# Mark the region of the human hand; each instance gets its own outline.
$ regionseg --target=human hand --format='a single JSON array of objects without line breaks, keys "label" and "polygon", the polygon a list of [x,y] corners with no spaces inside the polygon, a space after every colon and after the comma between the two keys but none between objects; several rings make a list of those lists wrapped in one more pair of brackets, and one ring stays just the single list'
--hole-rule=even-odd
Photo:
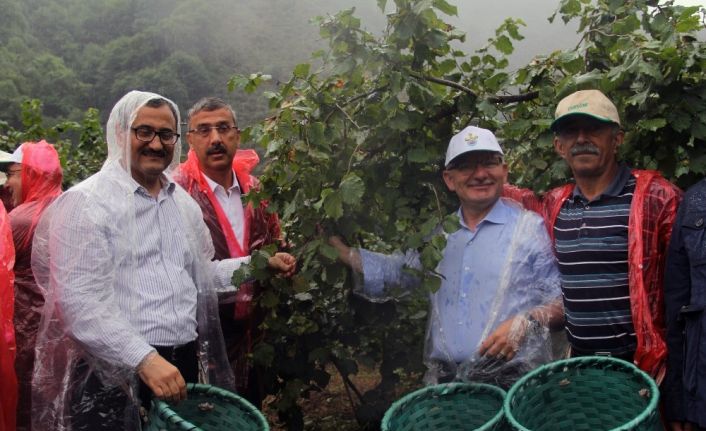
[{"label": "human hand", "polygon": [[491,356],[509,361],[516,355],[520,345],[524,338],[530,323],[524,315],[517,315],[501,323],[481,344],[479,351],[479,355]]},{"label": "human hand", "polygon": [[176,403],[187,398],[186,384],[179,370],[156,352],[152,352],[146,357],[138,367],[138,375],[158,399],[171,402]]},{"label": "human hand", "polygon": [[296,269],[296,258],[288,253],[282,252],[277,252],[274,256],[270,257],[268,261],[268,266],[273,269],[277,271],[286,277],[291,277],[294,273]]},{"label": "human hand", "polygon": [[339,260],[357,272],[362,273],[362,262],[358,251],[348,246],[337,236],[331,236],[328,240],[329,244],[337,250]]}]

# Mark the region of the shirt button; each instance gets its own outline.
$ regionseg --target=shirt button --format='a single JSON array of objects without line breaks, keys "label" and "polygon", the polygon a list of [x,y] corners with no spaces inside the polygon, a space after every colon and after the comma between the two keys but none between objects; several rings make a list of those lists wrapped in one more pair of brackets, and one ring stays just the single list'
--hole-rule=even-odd
[{"label": "shirt button", "polygon": [[695,223],[696,228],[697,227],[701,227],[703,224],[704,223],[703,218],[698,219]]},{"label": "shirt button", "polygon": [[638,264],[638,268],[641,269],[643,268],[643,264]]},{"label": "shirt button", "polygon": [[590,208],[589,204],[588,206],[587,204],[584,208],[586,209],[584,210],[589,210]]},{"label": "shirt button", "polygon": [[583,228],[587,227],[587,224],[586,223],[582,223],[581,227]]}]

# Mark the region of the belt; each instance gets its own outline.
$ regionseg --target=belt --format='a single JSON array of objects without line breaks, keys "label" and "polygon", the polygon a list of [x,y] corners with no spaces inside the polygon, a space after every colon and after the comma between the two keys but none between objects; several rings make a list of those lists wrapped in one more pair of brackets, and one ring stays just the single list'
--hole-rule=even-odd
[{"label": "belt", "polygon": [[153,346],[162,357],[173,363],[178,360],[186,356],[195,357],[196,351],[196,341],[193,341],[182,345],[170,346]]}]

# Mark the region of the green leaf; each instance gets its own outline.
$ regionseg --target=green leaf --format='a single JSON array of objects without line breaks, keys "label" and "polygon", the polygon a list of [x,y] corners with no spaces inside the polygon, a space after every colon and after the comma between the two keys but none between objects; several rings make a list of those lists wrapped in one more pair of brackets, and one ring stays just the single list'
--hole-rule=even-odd
[{"label": "green leaf", "polygon": [[428,163],[429,159],[429,155],[425,148],[413,148],[408,152],[407,157],[410,162],[417,163]]},{"label": "green leaf", "polygon": [[339,219],[343,214],[343,203],[341,195],[338,191],[333,191],[324,198],[323,207],[326,214],[330,217],[335,220]]},{"label": "green leaf", "polygon": [[654,132],[666,126],[666,119],[662,118],[652,118],[654,119],[642,120],[638,122],[638,126],[643,129]]},{"label": "green leaf", "polygon": [[507,36],[501,35],[492,43],[498,51],[506,55],[511,55],[514,49],[512,42]]},{"label": "green leaf", "polygon": [[447,15],[452,16],[457,16],[458,12],[457,7],[450,4],[444,0],[434,0],[433,5],[438,9]]},{"label": "green leaf", "polygon": [[444,219],[442,223],[442,227],[445,232],[450,234],[457,231],[460,227],[460,220],[456,212],[451,214],[447,215]]},{"label": "green leaf", "polygon": [[291,279],[292,283],[292,287],[295,293],[303,293],[308,291],[311,287],[309,282],[306,277],[305,277],[300,274],[295,274]]},{"label": "green leaf", "polygon": [[342,180],[340,184],[340,190],[343,202],[349,205],[355,205],[359,203],[365,191],[365,185],[362,179],[354,173],[347,173]]},{"label": "green leaf", "polygon": [[303,64],[299,64],[294,68],[293,72],[293,76],[297,78],[303,79],[307,77],[309,73],[310,68],[310,64],[306,63],[301,63]]},{"label": "green leaf", "polygon": [[329,260],[333,262],[337,260],[339,256],[338,250],[336,248],[324,243],[319,246],[319,252]]},{"label": "green leaf", "polygon": [[272,308],[276,307],[279,303],[279,298],[276,293],[269,290],[266,290],[260,298],[259,303],[262,307],[268,308]]},{"label": "green leaf", "polygon": [[424,278],[422,285],[425,291],[432,293],[436,293],[440,289],[442,280],[440,277],[434,276],[429,276]]}]

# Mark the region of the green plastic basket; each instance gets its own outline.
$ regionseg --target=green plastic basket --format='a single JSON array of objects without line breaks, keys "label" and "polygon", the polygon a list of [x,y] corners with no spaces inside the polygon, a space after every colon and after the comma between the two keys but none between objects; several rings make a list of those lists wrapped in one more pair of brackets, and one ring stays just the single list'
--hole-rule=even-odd
[{"label": "green plastic basket", "polygon": [[502,389],[488,384],[472,383],[450,383],[430,386],[411,393],[394,402],[385,414],[382,423],[382,431],[472,430],[479,431],[497,431],[506,430],[502,407],[505,393]]},{"label": "green plastic basket", "polygon": [[174,405],[158,400],[153,400],[148,423],[143,429],[147,431],[220,431],[232,430],[245,431],[269,431],[269,427],[264,417],[257,408],[244,399],[233,393],[215,386],[189,383],[187,387],[188,399]]},{"label": "green plastic basket", "polygon": [[590,356],[562,360],[545,365],[525,375],[511,387],[505,400],[504,407],[508,423],[514,430],[529,431],[592,431],[663,430],[657,406],[659,394],[657,385],[649,376],[632,364],[622,360],[608,357]]}]

